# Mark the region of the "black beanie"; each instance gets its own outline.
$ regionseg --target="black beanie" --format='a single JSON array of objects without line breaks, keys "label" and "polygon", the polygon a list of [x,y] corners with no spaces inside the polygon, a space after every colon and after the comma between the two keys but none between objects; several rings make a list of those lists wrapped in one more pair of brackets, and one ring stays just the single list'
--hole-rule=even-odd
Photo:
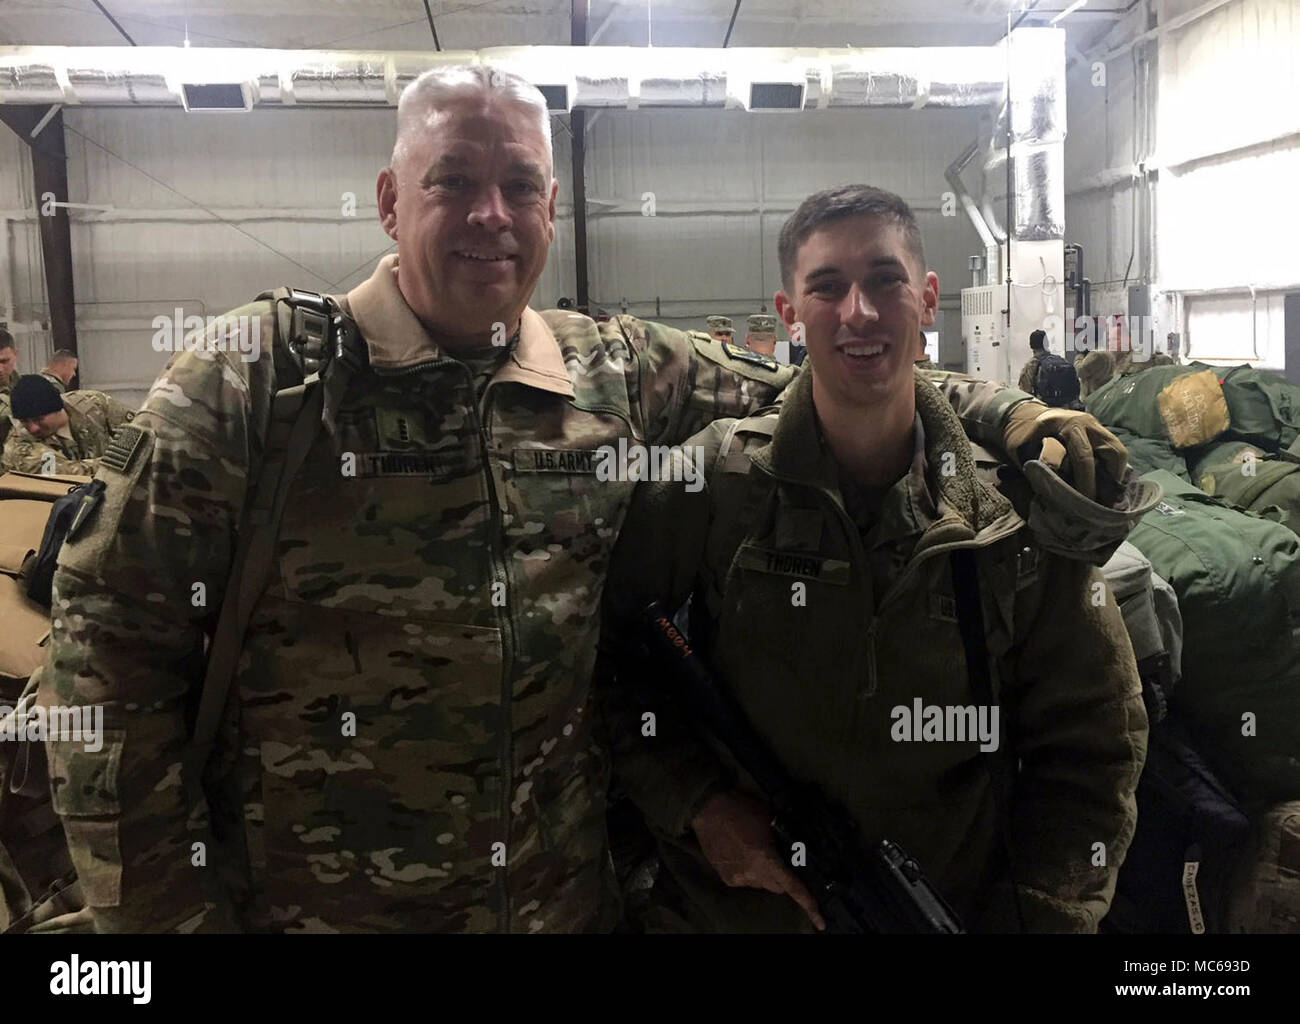
[{"label": "black beanie", "polygon": [[12,418],[19,421],[35,419],[64,409],[62,398],[52,383],[38,373],[21,377],[11,392],[10,399]]}]

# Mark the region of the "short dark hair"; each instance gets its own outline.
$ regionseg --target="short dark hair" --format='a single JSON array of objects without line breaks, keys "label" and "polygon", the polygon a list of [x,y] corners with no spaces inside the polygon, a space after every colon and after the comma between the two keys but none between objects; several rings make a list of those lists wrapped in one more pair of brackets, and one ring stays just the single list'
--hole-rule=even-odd
[{"label": "short dark hair", "polygon": [[902,228],[909,248],[924,272],[926,264],[920,229],[914,213],[905,201],[896,194],[864,183],[839,186],[818,192],[806,198],[784,223],[779,236],[778,255],[783,287],[788,290],[792,287],[794,270],[799,249],[813,232],[830,223],[851,217],[874,216],[890,221]]},{"label": "short dark hair", "polygon": [[11,333],[4,327],[0,325],[0,349],[11,348],[16,348],[15,342]]},{"label": "short dark hair", "polygon": [[51,357],[49,365],[53,366],[57,364],[80,361],[77,354],[68,349],[57,349]]},{"label": "short dark hair", "polygon": [[1030,336],[1030,345],[1031,349],[1041,349],[1045,347],[1046,337],[1046,332],[1040,329],[1032,332]]}]

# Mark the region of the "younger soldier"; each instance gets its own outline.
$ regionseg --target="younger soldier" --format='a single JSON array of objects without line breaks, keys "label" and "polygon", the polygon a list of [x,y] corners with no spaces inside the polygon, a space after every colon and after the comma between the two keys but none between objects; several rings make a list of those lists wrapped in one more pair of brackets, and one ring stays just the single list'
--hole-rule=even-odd
[{"label": "younger soldier", "polygon": [[[811,783],[852,816],[864,846],[890,838],[912,855],[971,931],[1093,932],[1107,910],[1136,819],[1135,786],[1146,752],[1146,720],[1134,658],[1122,619],[1096,568],[1155,499],[1118,460],[1127,493],[1112,492],[1085,517],[1070,518],[1070,539],[1051,541],[1031,527],[1024,482],[965,439],[958,414],[914,364],[920,327],[933,323],[939,292],[938,277],[926,271],[916,218],[899,197],[867,186],[848,186],[810,196],[787,221],[780,240],[784,289],[775,299],[784,322],[804,324],[812,365],[785,391],[779,409],[713,425],[687,443],[702,447],[703,490],[662,481],[639,485],[611,565],[610,606],[625,629],[652,598],[672,612],[691,596],[691,642],[796,783]],[[623,681],[607,688],[605,706],[618,775],[660,839],[662,870],[686,926],[708,930],[774,931],[824,923],[811,894],[791,869],[799,851],[775,847],[767,808],[680,708],[662,702],[663,679],[643,693]],[[968,664],[966,627],[984,637],[978,662]],[[980,661],[994,670],[988,693],[978,677]],[[649,708],[658,724],[650,737],[643,730]],[[1008,498],[984,477],[1008,480]],[[1048,471],[1033,460],[1025,468],[1035,478]],[[1051,410],[1063,423],[1082,414]]]},{"label": "younger soldier", "polygon": [[33,473],[93,476],[105,451],[119,428],[133,419],[135,413],[123,404],[99,391],[81,390],[62,395],[42,374],[22,376],[12,392],[12,415],[17,424],[6,441],[0,460],[2,469]]}]

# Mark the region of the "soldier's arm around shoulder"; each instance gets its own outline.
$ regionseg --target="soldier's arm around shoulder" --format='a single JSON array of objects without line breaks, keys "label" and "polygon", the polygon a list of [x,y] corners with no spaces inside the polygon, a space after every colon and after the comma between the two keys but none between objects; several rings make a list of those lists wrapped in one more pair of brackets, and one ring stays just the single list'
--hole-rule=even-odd
[{"label": "soldier's arm around shoulder", "polygon": [[[1113,897],[1117,876],[1136,826],[1136,786],[1147,752],[1148,724],[1136,664],[1122,615],[1099,570],[1086,562],[1045,554],[1039,556],[1034,582],[1016,596],[1016,642],[1003,683],[1003,703],[1012,715],[1003,732],[1022,764],[1014,785],[1010,837],[1020,908],[1029,931],[1095,932]],[[1016,927],[1015,900],[995,896],[989,904],[989,927]]]},{"label": "soldier's arm around shoulder", "polygon": [[634,397],[639,399],[649,441],[674,445],[702,430],[716,420],[729,417],[743,417],[771,403],[801,369],[777,363],[774,359],[735,345],[724,345],[702,332],[686,331],[628,316],[621,316],[616,319],[635,357]]},{"label": "soldier's arm around shoulder", "polygon": [[48,743],[54,807],[61,816],[82,889],[99,931],[226,929],[234,924],[223,901],[205,890],[193,843],[212,847],[208,828],[188,828],[181,764],[191,727],[189,719],[204,669],[205,641],[220,610],[251,470],[261,454],[275,382],[271,356],[273,316],[264,316],[260,359],[246,363],[235,353],[195,350],[176,354],[155,382],[140,412],[118,430],[96,478],[106,486],[100,504],[62,546],[53,585],[52,632],[42,688],[54,703],[103,707],[104,735],[100,750],[57,738]]},{"label": "soldier's arm around shoulder", "polygon": [[704,555],[709,523],[709,501],[705,470],[717,459],[718,443],[728,423],[720,422],[688,440],[674,458],[689,459],[692,467],[678,480],[643,481],[637,487],[613,554],[606,589],[601,662],[615,668],[615,674],[603,673],[596,692],[614,759],[614,770],[632,799],[653,826],[672,837],[683,834],[708,796],[730,785],[730,776],[671,698],[671,681],[663,678],[661,665],[646,660],[640,649],[640,615],[651,601],[657,601],[671,613],[679,609],[691,592]]}]

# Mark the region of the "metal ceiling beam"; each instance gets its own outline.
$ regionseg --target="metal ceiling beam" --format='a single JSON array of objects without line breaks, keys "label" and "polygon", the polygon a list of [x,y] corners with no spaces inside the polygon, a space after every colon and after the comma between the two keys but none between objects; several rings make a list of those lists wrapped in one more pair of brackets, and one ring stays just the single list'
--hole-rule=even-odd
[{"label": "metal ceiling beam", "polygon": [[[578,311],[594,316],[589,307],[589,293],[585,172],[585,135],[586,111],[581,108],[573,108],[570,114],[574,236],[575,284],[575,305]],[[586,46],[588,42],[587,27],[588,0],[571,0],[571,46]]]}]

